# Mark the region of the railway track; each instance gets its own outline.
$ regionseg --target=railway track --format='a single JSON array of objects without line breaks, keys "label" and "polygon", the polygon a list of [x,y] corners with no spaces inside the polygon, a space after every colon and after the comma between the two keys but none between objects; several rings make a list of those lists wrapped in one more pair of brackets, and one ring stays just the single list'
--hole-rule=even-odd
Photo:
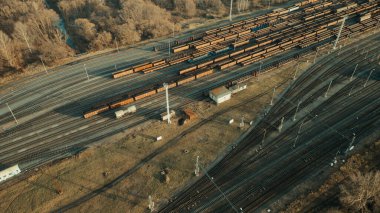
[{"label": "railway track", "polygon": [[[261,60],[297,46],[304,48],[330,38],[334,35],[333,31],[330,27],[339,24],[341,18],[337,15],[332,14],[332,8],[337,2],[322,2],[318,7],[313,5],[312,11],[318,14],[319,18],[308,16],[308,13],[294,12],[299,16],[295,16],[291,12],[299,10],[301,6],[308,5],[303,10],[307,12],[309,4],[315,1],[305,1],[287,9],[277,10],[263,16],[241,21],[231,25],[206,32],[204,36],[198,40],[190,42],[177,48],[173,48],[173,52],[187,51],[193,48],[195,53],[190,56],[174,60],[175,62],[164,59],[157,61],[149,62],[138,65],[113,73],[113,78],[118,78],[138,72],[149,73],[187,60],[191,63],[195,61],[200,61],[183,70],[179,71],[180,77],[175,80],[176,86],[193,80],[198,79],[198,75],[193,74],[194,71],[203,72],[205,68],[207,73],[212,72],[211,70],[217,67],[221,70],[241,64],[244,66]],[[110,109],[114,109],[116,105],[121,106],[139,99],[143,96],[145,97],[153,95],[162,90],[153,86],[140,91],[129,93],[114,103],[111,102],[97,106],[84,114],[85,119]],[[361,4],[353,3],[345,8],[336,9],[337,14],[344,15],[340,13],[343,12],[347,16],[368,10],[375,13],[379,11],[376,2],[369,4]],[[377,26],[380,16],[374,18],[354,25],[355,28],[346,27],[342,37],[347,39],[351,30],[355,34],[360,30],[369,30]],[[298,18],[304,21],[304,24],[293,20],[286,23],[287,24],[277,21],[283,19],[284,13],[287,18]],[[237,39],[243,40],[236,50],[237,44]],[[278,29],[276,29],[276,23],[284,24]],[[266,33],[258,32],[262,30],[264,24]],[[233,50],[228,46],[232,41]],[[211,47],[219,44],[223,45],[212,48]],[[317,8],[325,11],[321,13]],[[250,39],[254,39],[253,43]],[[329,14],[325,16],[322,14]]]},{"label": "railway track", "polygon": [[[248,196],[241,191],[250,187],[248,186],[257,185],[259,181],[254,179],[252,183],[241,186],[241,190],[234,191],[234,186],[238,185],[247,179],[252,180],[240,173],[244,171],[248,175],[259,172],[254,169],[255,161],[263,158],[268,154],[263,154],[257,157],[243,157],[248,154],[258,145],[262,135],[262,128],[259,123],[257,128],[252,133],[246,144],[239,144],[230,155],[228,155],[214,167],[208,171],[209,175],[214,178],[214,182],[224,191],[226,195],[235,207],[244,206],[244,211],[251,212],[263,207],[267,203],[275,196],[277,192],[281,191],[278,186],[286,186],[296,183],[286,179],[282,179],[282,181],[274,181],[274,187],[275,191],[271,190],[264,190],[261,186],[257,186],[256,190],[269,191],[265,196],[255,195],[259,200],[250,203],[244,199]],[[161,210],[163,212],[175,212],[179,210],[195,211],[196,212],[204,210],[211,211],[233,211],[233,208],[227,202],[223,201],[222,195],[217,191],[207,178],[203,177],[195,183],[195,187],[191,187],[186,190],[177,198]],[[350,136],[346,136],[339,134],[329,128],[326,129],[336,136],[329,138],[326,136],[325,141],[316,144],[313,146],[320,146],[324,143],[325,149],[316,148],[312,149],[319,152],[320,154],[329,153],[328,155],[314,157],[315,161],[320,160],[325,163],[328,159],[327,156],[331,156],[329,160],[335,155],[337,149],[342,149],[343,142],[347,142]],[[363,83],[360,78],[353,81],[342,89],[320,105],[320,107],[310,111],[307,115],[308,119],[315,119],[314,114],[322,115],[325,107],[336,109],[335,115],[339,112],[339,107],[332,107],[333,102],[337,106],[348,102],[344,99],[337,102],[341,97],[347,96],[348,89],[349,91],[352,84],[359,82]],[[360,134],[368,133],[375,130],[372,125],[379,117],[379,111],[375,109],[379,108],[379,96],[371,108],[362,113],[363,118],[361,119],[362,125],[355,130]],[[351,112],[360,112],[362,108],[359,106],[371,106],[374,99],[368,99],[368,96],[363,96],[354,104],[353,102],[352,106],[356,106],[357,111],[351,109],[343,110],[339,113],[347,112],[340,118],[349,118]],[[377,95],[372,92],[378,90],[380,85],[373,82],[369,88],[360,88],[352,94],[364,94]],[[276,107],[280,102],[279,100],[269,112],[269,115],[273,115],[272,119],[276,121],[283,115],[278,115],[279,112],[285,113],[280,106]],[[295,138],[295,136],[289,139],[290,129],[286,129],[283,137],[271,143],[278,144],[284,140],[288,141]],[[270,146],[266,144],[269,150],[264,149],[260,153],[269,153],[281,148],[284,144]],[[312,99],[316,99],[320,95],[324,88],[322,86],[319,90],[313,91],[315,92],[307,102],[306,104],[312,104]],[[303,173],[292,173],[293,170],[297,171],[302,169],[298,167],[294,169],[288,169],[287,172],[296,176]],[[351,130],[347,126],[339,127],[339,132],[346,132]],[[300,121],[291,126],[293,126],[292,132],[297,132]],[[333,126],[339,118],[329,120],[328,126]],[[332,71],[336,68],[330,68],[324,78],[330,78],[332,74],[327,74]],[[301,118],[305,123],[305,128],[311,124],[305,118]],[[288,98],[296,94],[289,90],[284,95],[289,94]],[[321,131],[319,127],[314,125],[314,131]],[[291,118],[292,113],[288,113],[287,119]],[[277,125],[270,125],[274,131]],[[319,123],[327,122],[328,120],[321,120]],[[308,72],[299,78],[307,76]],[[286,156],[284,150],[281,156]],[[270,163],[264,165],[270,168]],[[303,87],[296,88],[303,91]],[[310,169],[310,167],[301,167],[306,169]],[[378,51],[375,47],[372,51]],[[335,147],[330,143],[336,143]],[[295,155],[296,159],[301,155]],[[335,142],[340,140],[340,144]],[[250,171],[249,166],[253,166]],[[294,177],[294,182],[298,179]],[[289,108],[295,108],[294,105]],[[264,124],[269,122],[260,122]],[[279,175],[280,178],[285,175]],[[239,179],[233,178],[238,176]],[[352,59],[349,61],[356,61]],[[292,160],[288,162],[291,164]]]},{"label": "railway track", "polygon": [[[377,117],[373,118],[372,116],[372,118],[368,117],[365,118],[370,118],[368,121],[371,122],[375,121],[374,120],[374,119],[378,119],[378,117]],[[234,176],[238,176],[240,174],[237,174],[233,173]],[[199,187],[198,189],[197,187],[197,191],[200,191]],[[371,116],[374,114],[370,114]],[[240,182],[238,181],[237,181],[238,183]],[[378,113],[377,111],[376,113]],[[378,116],[378,114],[376,115]],[[330,146],[329,148],[331,148]],[[333,151],[332,153],[334,153]],[[250,210],[252,210],[251,208]]]},{"label": "railway track", "polygon": [[[77,129],[89,123],[83,120],[79,124],[75,123],[75,126],[71,125],[69,123],[71,122],[66,119],[63,119],[65,122],[59,125],[69,124],[66,128],[67,129],[61,129],[55,134],[54,131],[49,131],[49,135],[47,135],[43,138],[34,136],[35,135],[29,135],[30,139],[31,139],[30,144],[38,145],[38,141],[46,141],[46,140],[54,142],[49,146],[52,147],[56,146],[57,139],[60,139],[59,134],[63,134],[71,129]],[[109,128],[113,128],[115,127],[113,123],[118,123],[121,121],[115,121],[107,125],[104,129],[99,129],[97,128],[91,131],[95,132]],[[8,160],[4,160],[5,155],[3,158],[4,162],[10,162],[15,161],[19,158],[15,158],[15,156],[25,156],[25,153],[21,153],[23,152],[17,154],[12,158]],[[7,136],[14,139],[10,141],[13,143],[16,142],[13,140],[17,139],[20,140],[25,138],[13,138],[17,136],[12,134]],[[100,122],[103,118],[97,118],[92,120],[92,123]],[[80,136],[77,136],[73,138],[68,136],[67,140],[76,140],[80,138]],[[38,147],[42,147],[47,148],[47,141],[43,144],[40,143]],[[235,73],[234,75],[235,79],[241,75],[246,75],[243,73]],[[224,84],[225,80],[219,82],[219,86],[220,85]],[[91,134],[91,132],[82,132],[82,134]],[[144,116],[148,117],[152,117],[148,113]],[[19,149],[23,149],[24,145],[18,147]],[[16,151],[18,149],[13,147],[12,151]],[[2,146],[3,150],[7,150],[5,146]],[[174,89],[174,94],[177,95],[176,93],[177,89]],[[109,113],[104,116],[111,116],[111,113]],[[46,120],[54,120],[51,118],[46,118]],[[49,121],[47,127],[51,125]],[[36,147],[32,150],[38,150]],[[19,135],[23,135],[22,131]],[[32,153],[32,155],[36,155],[36,153]],[[207,89],[213,87],[213,86],[206,88]],[[53,122],[56,123],[57,119]],[[198,94],[202,94],[199,91]],[[33,149],[27,149],[30,151]],[[292,55],[288,57],[293,57]],[[214,87],[217,86],[218,85],[214,85]],[[146,102],[144,100],[142,103]],[[161,108],[161,112],[162,110],[164,108]],[[160,96],[163,97],[163,94]],[[277,62],[272,62],[275,63]],[[269,66],[271,65],[266,65]],[[194,86],[197,87],[199,86]],[[151,100],[146,100],[149,101]],[[150,104],[153,105],[155,104]],[[154,111],[156,110],[151,110]],[[142,120],[145,121],[147,120]]]},{"label": "railway track", "polygon": [[[173,61],[178,60],[185,56],[181,52],[168,59],[169,67],[144,75],[132,74],[125,78],[110,80],[110,74],[114,68],[108,65],[103,65],[99,62],[88,66],[92,80],[84,82],[85,76],[84,72],[76,70],[83,69],[81,64],[69,69],[64,73],[56,73],[44,76],[38,81],[34,81],[29,87],[17,90],[2,97],[2,103],[9,102],[17,116],[22,121],[20,125],[11,128],[7,127],[0,135],[0,164],[10,164],[21,163],[24,169],[33,169],[59,158],[67,157],[81,150],[92,143],[108,137],[126,129],[139,125],[158,116],[158,112],[164,111],[164,107],[161,103],[165,95],[160,93],[136,102],[137,106],[142,108],[137,115],[126,117],[119,120],[112,120],[113,112],[109,111],[88,120],[80,119],[81,113],[87,110],[94,104],[116,95],[131,94],[140,89],[142,85],[153,85],[172,78],[192,76],[195,72],[184,75],[178,75],[178,71],[184,69],[189,66],[198,65],[212,60],[213,64],[210,68],[223,70],[214,73],[184,86],[192,89],[191,93],[183,86],[170,89],[173,94],[170,100],[177,109],[201,98],[203,91],[234,82],[246,76],[261,72],[267,72],[280,66],[279,61],[286,60],[294,60],[296,55],[311,53],[319,46],[332,41],[336,30],[333,25],[339,25],[339,17],[330,20],[328,16],[304,20],[305,13],[301,11],[293,11],[288,14],[277,14],[274,18],[267,15],[251,20],[252,28],[245,29],[253,32],[248,43],[240,45],[237,40],[225,40],[229,33],[238,34],[242,32],[233,32],[236,27],[216,31],[205,36],[215,35],[217,39],[224,38],[223,44],[216,45],[234,47],[227,51],[214,54],[193,63],[183,62],[172,65]],[[289,111],[285,105],[276,109],[281,105],[277,104],[268,111],[268,116],[273,116],[274,122],[263,122],[258,124],[261,129],[255,130],[257,134],[257,140],[263,136],[262,129],[275,129],[279,119],[274,112],[287,116],[295,109],[294,105]],[[303,39],[316,38],[312,41],[296,43],[304,48],[287,49],[285,35],[297,40],[297,34],[289,32],[285,26],[291,23],[293,27],[299,27],[296,32],[302,35]],[[140,58],[143,53],[139,53],[129,61],[118,65],[119,70],[150,61],[162,59],[160,55],[151,55],[145,59]],[[210,53],[209,47],[199,48],[195,46],[189,51],[190,59],[194,59]],[[250,60],[259,60],[240,67],[242,54],[250,54]],[[1,116],[0,125],[8,126],[13,122],[11,116]],[[362,22],[362,31],[373,29],[376,25],[368,25],[372,22]],[[314,9],[311,13],[316,14],[328,10],[333,11],[332,5],[325,8]],[[305,9],[310,9],[316,7],[315,3],[300,5]],[[368,13],[379,14],[369,10],[378,8],[378,0],[376,6],[365,9]],[[325,34],[319,29],[325,29],[332,33]],[[256,56],[252,56],[263,50],[266,52]],[[229,67],[224,68],[228,62],[234,64]],[[4,115],[4,109],[0,109],[0,114]],[[297,80],[301,85],[308,83]],[[342,56],[350,53],[342,51]],[[187,41],[181,44],[192,45]],[[227,55],[228,59],[219,59]],[[112,63],[120,59],[111,59]],[[365,41],[359,44],[367,45]],[[333,22],[332,26],[325,26]],[[214,52],[221,50],[215,48]],[[231,153],[230,158],[235,159]],[[298,18],[298,21],[290,21]],[[264,27],[268,21],[268,27]],[[348,26],[345,30],[351,30]],[[357,6],[358,10],[363,7]],[[346,10],[353,12],[357,10]],[[342,38],[348,37],[344,34]],[[260,65],[260,61],[265,63]]]},{"label": "railway track", "polygon": [[[340,205],[339,196],[339,187],[343,182],[348,180],[348,178],[347,177],[342,180],[338,182],[331,188],[329,188],[329,190],[323,194],[323,197],[319,197],[302,207],[301,212],[318,212],[325,211],[331,208],[331,207],[335,207]],[[380,164],[376,164],[378,165],[373,165],[369,168],[369,172],[370,171],[374,169],[379,168]]]}]

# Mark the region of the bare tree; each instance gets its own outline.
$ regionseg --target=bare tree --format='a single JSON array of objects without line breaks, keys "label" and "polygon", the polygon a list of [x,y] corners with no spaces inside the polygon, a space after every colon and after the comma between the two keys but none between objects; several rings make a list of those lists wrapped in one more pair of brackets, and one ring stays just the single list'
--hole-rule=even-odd
[{"label": "bare tree", "polygon": [[96,37],[97,30],[96,29],[96,25],[89,20],[84,18],[80,18],[75,20],[76,32],[79,35],[85,39],[85,40],[90,41]]},{"label": "bare tree", "polygon": [[101,32],[103,33],[99,33],[95,39],[93,39],[90,45],[91,49],[96,50],[104,49],[105,48],[109,46],[112,42],[112,37],[111,33],[107,32]]},{"label": "bare tree", "polygon": [[176,5],[177,10],[186,16],[191,17],[195,15],[196,13],[196,5],[194,1],[195,0],[176,0],[175,3],[175,7]]},{"label": "bare tree", "polygon": [[340,188],[341,189],[340,200],[342,204],[351,208],[357,211],[359,210],[363,212],[368,211],[368,205],[371,204],[373,205],[376,200],[379,200],[380,188],[380,171],[366,173],[364,174],[358,171],[356,171],[349,175],[349,181],[345,182]]},{"label": "bare tree", "polygon": [[[226,12],[226,8],[224,4],[223,4],[221,0],[198,0],[197,2],[197,6],[199,9],[206,10],[208,14],[209,13],[220,15],[222,15]],[[229,0],[228,3],[229,5]]]},{"label": "bare tree", "polygon": [[20,22],[17,22],[15,25],[15,35],[20,39],[24,40],[28,48],[30,53],[32,53],[32,51],[31,47],[29,43],[29,39],[28,34],[29,34],[28,29],[28,27],[24,24]]},{"label": "bare tree", "polygon": [[8,35],[4,33],[4,32],[0,30],[0,51],[5,57],[8,62],[8,63],[12,65],[12,57],[11,48],[10,46],[12,42]]}]

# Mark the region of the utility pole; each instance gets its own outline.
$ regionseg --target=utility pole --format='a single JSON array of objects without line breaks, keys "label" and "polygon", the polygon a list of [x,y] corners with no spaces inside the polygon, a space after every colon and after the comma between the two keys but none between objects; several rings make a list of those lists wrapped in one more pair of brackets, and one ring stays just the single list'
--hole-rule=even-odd
[{"label": "utility pole", "polygon": [[278,126],[278,130],[280,133],[283,127],[284,117],[281,118],[283,119],[281,119],[279,127]]},{"label": "utility pole", "polygon": [[169,38],[169,47],[168,52],[170,58],[171,52],[171,40]]},{"label": "utility pole", "polygon": [[356,134],[354,133],[353,132],[353,136],[351,141],[345,152],[347,155],[348,151],[350,151],[351,148],[356,138]]},{"label": "utility pole", "polygon": [[175,37],[175,25],[173,21],[173,35],[172,36],[174,40]]},{"label": "utility pole", "polygon": [[315,64],[318,52],[318,50],[317,48],[316,52],[313,62]]},{"label": "utility pole", "polygon": [[303,126],[304,121],[302,121],[299,127],[297,134],[300,134],[302,126]]},{"label": "utility pole", "polygon": [[196,176],[198,177],[200,173],[199,162],[199,156],[197,156],[196,161],[195,167],[195,171],[194,171]]},{"label": "utility pole", "polygon": [[218,190],[223,196],[226,201],[228,202],[231,207],[235,212],[239,212],[238,210],[228,198],[226,195],[215,182],[213,177],[210,176],[204,168],[200,166],[200,167],[205,175],[210,181]]},{"label": "utility pole", "polygon": [[265,141],[265,138],[267,130],[265,128],[264,130],[263,136],[260,146],[260,148],[261,150]]},{"label": "utility pole", "polygon": [[337,37],[337,38],[334,43],[333,49],[335,50],[336,48],[336,46],[338,42],[342,31],[345,23],[345,21],[347,18],[347,16],[345,16],[342,21],[342,23],[339,30]]},{"label": "utility pole", "polygon": [[167,112],[168,120],[168,124],[172,124],[171,123],[170,117],[171,119],[169,104],[169,97],[168,90],[169,88],[167,83],[164,83],[163,85],[165,89],[166,95],[166,100]]},{"label": "utility pole", "polygon": [[240,126],[240,128],[244,127],[244,116],[242,116]]},{"label": "utility pole", "polygon": [[372,75],[372,72],[376,69],[372,69],[369,75],[366,80],[365,84],[364,85],[365,88],[369,80],[371,75]]},{"label": "utility pole", "polygon": [[340,55],[342,47],[342,45],[339,45],[339,48],[338,55]]},{"label": "utility pole", "polygon": [[86,64],[83,64],[84,68],[87,78],[88,81],[89,79],[89,77],[88,72],[86,66]]},{"label": "utility pole", "polygon": [[119,48],[117,40],[115,38],[115,41],[118,54],[119,52]]},{"label": "utility pole", "polygon": [[297,135],[293,144],[293,148],[297,147],[296,146],[297,140],[298,142],[299,135],[301,131],[301,127],[302,127],[304,121],[302,121],[297,132]]},{"label": "utility pole", "polygon": [[42,57],[39,57],[42,64],[46,73],[47,75],[48,73],[48,72],[44,63],[42,59]]},{"label": "utility pole", "polygon": [[332,82],[332,80],[331,80],[328,87],[326,92],[324,96],[327,97],[329,89],[330,89]]},{"label": "utility pole", "polygon": [[296,146],[296,142],[298,141],[299,134],[297,134],[295,140],[293,144],[293,148],[297,147]]},{"label": "utility pole", "polygon": [[296,68],[296,70],[294,74],[293,79],[294,81],[296,78],[296,77],[300,63],[298,61]]},{"label": "utility pole", "polygon": [[153,212],[155,208],[154,205],[155,207],[154,201],[153,203],[152,197],[153,196],[149,195],[149,203],[148,207],[151,212]]},{"label": "utility pole", "polygon": [[299,109],[299,107],[301,103],[301,101],[299,101],[295,112],[293,117],[293,121],[296,121],[296,115]]},{"label": "utility pole", "polygon": [[270,9],[271,5],[271,0],[269,0],[268,9]]},{"label": "utility pole", "polygon": [[334,158],[335,163],[334,161],[335,164],[336,162],[336,160],[339,153],[340,155],[340,151],[339,149],[336,153],[335,157]]},{"label": "utility pole", "polygon": [[355,67],[355,68],[350,78],[350,82],[351,82],[355,73],[358,66],[358,63]]},{"label": "utility pole", "polygon": [[248,7],[248,0],[239,0],[238,5],[238,11],[239,13],[245,11]]},{"label": "utility pole", "polygon": [[232,21],[232,10],[233,4],[233,0],[231,0],[230,3],[230,11],[229,20]]},{"label": "utility pole", "polygon": [[354,85],[353,84],[349,92],[348,96],[352,96],[351,95]]},{"label": "utility pole", "polygon": [[263,63],[263,61],[261,61],[260,64],[259,72],[261,72],[262,67]]},{"label": "utility pole", "polygon": [[274,87],[271,100],[270,105],[272,106],[273,105],[274,97],[276,89],[275,87]]},{"label": "utility pole", "polygon": [[18,125],[18,122],[15,116],[8,103],[6,103],[6,104],[8,108],[11,113],[11,114],[13,117],[17,125]]},{"label": "utility pole", "polygon": [[261,74],[262,64],[263,66],[263,61],[260,61],[260,65],[259,70],[257,74],[257,80],[259,80],[259,75]]}]

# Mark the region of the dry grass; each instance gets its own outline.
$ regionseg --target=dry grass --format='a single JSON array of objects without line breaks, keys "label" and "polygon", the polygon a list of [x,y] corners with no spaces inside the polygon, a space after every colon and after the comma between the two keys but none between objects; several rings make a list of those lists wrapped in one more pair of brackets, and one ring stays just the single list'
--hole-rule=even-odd
[{"label": "dry grass", "polygon": [[[178,142],[155,157],[114,187],[73,209],[69,212],[121,212],[144,212],[147,208],[147,195],[152,195],[157,203],[165,202],[176,192],[187,184],[195,180],[194,173],[194,165],[196,156],[200,156],[200,161],[205,168],[212,162],[223,154],[227,146],[233,142],[248,128],[248,123],[243,130],[238,127],[241,116],[244,115],[247,123],[255,118],[270,101],[271,93],[251,102],[246,101],[264,91],[270,90],[280,82],[293,76],[295,63],[293,63],[276,71],[260,76],[260,81],[253,79],[249,84],[248,89],[237,94],[229,101],[218,106],[206,101],[197,102],[189,105],[198,115],[198,119],[183,126],[173,124],[169,126],[159,121],[152,121],[131,130],[121,136],[119,135],[112,138],[108,142],[93,147],[84,152],[77,158],[70,159],[45,169],[25,181],[15,184],[7,190],[0,192],[0,208],[11,212],[47,212],[70,203],[75,200],[108,183],[130,169],[148,155],[190,127],[224,109],[231,109],[181,138]],[[167,167],[169,171],[170,183],[163,183],[160,171]],[[244,105],[233,109],[231,107],[242,102],[248,102]],[[163,135],[163,140],[155,142],[154,137]],[[232,118],[237,122],[228,126],[227,121]],[[301,68],[305,69],[309,64],[304,63]],[[286,86],[276,89],[280,93]],[[63,194],[59,195],[56,190],[62,190]]]}]

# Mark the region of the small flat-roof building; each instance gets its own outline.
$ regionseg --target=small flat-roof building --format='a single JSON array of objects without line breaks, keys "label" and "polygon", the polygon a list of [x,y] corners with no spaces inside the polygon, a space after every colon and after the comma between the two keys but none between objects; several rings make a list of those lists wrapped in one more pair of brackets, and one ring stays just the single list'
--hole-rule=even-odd
[{"label": "small flat-roof building", "polygon": [[227,88],[223,86],[224,87],[219,87],[212,90],[209,93],[210,98],[213,100],[218,104],[219,104],[226,101],[231,99],[231,94],[232,92],[227,89]]},{"label": "small flat-roof building", "polygon": [[237,84],[229,88],[229,89],[232,93],[233,94],[237,93],[243,90],[247,89],[247,84]]},{"label": "small flat-roof building", "polygon": [[0,172],[0,182],[5,181],[5,180],[10,178],[20,173],[21,173],[21,171],[18,165],[17,164],[13,166],[8,168],[1,171]]}]

